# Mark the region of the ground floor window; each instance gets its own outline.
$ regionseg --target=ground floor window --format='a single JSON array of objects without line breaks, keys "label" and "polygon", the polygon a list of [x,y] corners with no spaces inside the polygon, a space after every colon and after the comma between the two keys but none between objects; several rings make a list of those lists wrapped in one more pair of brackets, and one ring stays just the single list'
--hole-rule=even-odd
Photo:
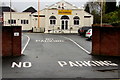
[{"label": "ground floor window", "polygon": [[8,23],[11,24],[16,24],[16,20],[11,19],[13,20],[8,20]]},{"label": "ground floor window", "polygon": [[54,16],[52,16],[48,19],[50,19],[50,25],[55,25],[56,23],[56,17]]},{"label": "ground floor window", "polygon": [[81,19],[77,16],[76,15],[73,19],[74,21],[74,25],[79,25],[79,20]]},{"label": "ground floor window", "polygon": [[74,25],[79,25],[79,20],[74,20]]},{"label": "ground floor window", "polygon": [[57,24],[56,23],[56,20],[50,20],[50,24],[53,25]]},{"label": "ground floor window", "polygon": [[27,20],[21,20],[21,24],[29,24],[29,21]]}]

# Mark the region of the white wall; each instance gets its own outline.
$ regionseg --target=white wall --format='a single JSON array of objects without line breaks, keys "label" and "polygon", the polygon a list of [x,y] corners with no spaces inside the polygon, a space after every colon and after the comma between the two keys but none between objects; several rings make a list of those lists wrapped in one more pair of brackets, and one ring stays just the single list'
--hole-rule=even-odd
[{"label": "white wall", "polygon": [[[72,27],[72,31],[76,33],[77,33],[77,32],[80,27],[87,26],[91,26],[93,23],[93,16],[90,14],[81,9],[73,9],[72,11],[72,15],[67,15],[70,19],[68,21],[68,30],[65,31],[68,32],[70,31],[70,27]],[[40,14],[40,15],[44,16],[43,15],[46,17],[40,17],[40,27],[46,28],[45,29],[45,33],[48,33],[48,30],[51,30],[52,31],[54,27],[54,30],[58,30],[58,26],[59,27],[61,31],[61,17],[64,15],[60,15],[59,16],[58,11],[57,9],[45,9],[41,11]],[[38,27],[38,17],[34,17],[33,15],[38,15],[38,14],[37,12],[32,14],[28,12],[19,13],[17,12],[12,12],[12,19],[15,19],[16,20],[16,24],[14,24],[12,25],[17,25],[22,26],[22,30],[30,30],[34,27]],[[8,20],[10,19],[10,13],[8,12],[4,12],[4,24],[5,26],[9,26],[11,24],[8,24]],[[56,24],[54,26],[50,24],[50,19],[49,19],[51,16],[55,16],[56,18]],[[74,19],[72,19],[76,16],[77,16],[81,19],[79,21],[79,25],[74,25]],[[23,19],[28,20],[29,20],[29,24],[21,24],[21,20],[25,20]],[[84,18],[84,16],[92,16],[89,18]]]},{"label": "white wall", "polygon": [[[77,32],[80,27],[87,26],[91,26],[93,23],[93,16],[90,14],[89,14],[83,10],[81,9],[76,9],[72,10],[72,15],[67,15],[70,19],[69,18],[68,26],[68,30],[67,30],[69,33],[70,27],[74,28],[72,29],[76,34]],[[61,17],[64,15],[58,15],[58,10],[52,9],[48,9],[44,11],[45,17],[45,22],[44,20],[45,25],[44,23],[45,27],[46,33],[48,33],[48,30],[53,30],[53,25],[50,25],[50,19],[49,21],[50,16],[55,16],[57,18],[56,21],[56,25],[54,25],[54,30],[57,30],[59,26],[61,30]],[[81,19],[80,20],[79,24],[80,23],[79,25],[74,25],[74,20],[72,19],[76,16],[77,16]],[[84,18],[84,16],[92,16],[89,18]]]},{"label": "white wall", "polygon": [[[32,28],[31,24],[31,20],[32,16],[29,16],[32,14],[29,12],[21,12],[23,13],[17,12],[13,12],[11,13],[12,15],[12,19],[16,20],[16,24],[11,24],[14,26],[22,26],[22,30],[31,30]],[[10,20],[10,12],[4,12],[4,26],[10,26],[10,23],[9,25],[8,20]],[[28,20],[30,22],[27,24],[21,24],[21,20]]]}]

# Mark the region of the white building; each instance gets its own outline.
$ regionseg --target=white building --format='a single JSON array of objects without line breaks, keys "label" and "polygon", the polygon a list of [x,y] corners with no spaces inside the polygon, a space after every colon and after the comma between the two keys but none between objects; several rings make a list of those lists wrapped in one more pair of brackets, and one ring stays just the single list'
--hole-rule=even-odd
[{"label": "white building", "polygon": [[[11,24],[14,26],[22,26],[22,30],[31,30],[32,29],[31,25],[31,21],[32,17],[30,12],[21,12],[23,13],[17,12],[12,12],[11,15],[12,13],[11,17],[12,16]],[[4,14],[3,19],[4,17],[3,21],[4,19],[4,26],[10,26],[10,12],[5,12],[2,14]]]},{"label": "white building", "polygon": [[[43,31],[46,33],[54,33],[52,32],[57,33],[77,33],[78,29],[79,28],[83,26],[91,26],[93,23],[93,15],[90,14],[86,12],[82,9],[77,8],[76,6],[69,3],[63,0],[62,1],[45,8],[46,9],[41,10],[40,13],[40,28],[45,30]],[[12,24],[16,25],[20,25],[22,26],[22,30],[29,30],[33,28],[33,30],[39,29],[38,28],[38,12],[32,14],[30,13],[21,13],[13,12],[12,14],[12,18],[14,23]],[[4,25],[9,25],[9,21],[10,13],[4,13]]]}]

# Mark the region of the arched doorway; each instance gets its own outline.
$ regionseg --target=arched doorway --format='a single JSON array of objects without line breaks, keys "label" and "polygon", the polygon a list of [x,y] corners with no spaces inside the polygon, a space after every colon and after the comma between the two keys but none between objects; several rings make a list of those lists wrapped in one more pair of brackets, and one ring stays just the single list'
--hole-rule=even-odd
[{"label": "arched doorway", "polygon": [[67,30],[68,28],[68,22],[69,24],[68,20],[69,22],[69,17],[65,15],[61,17],[61,29],[63,30]]}]

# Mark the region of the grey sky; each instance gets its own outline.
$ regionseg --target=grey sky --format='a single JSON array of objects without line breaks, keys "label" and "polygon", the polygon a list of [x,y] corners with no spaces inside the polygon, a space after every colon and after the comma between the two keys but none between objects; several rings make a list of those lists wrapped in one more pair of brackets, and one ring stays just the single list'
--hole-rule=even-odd
[{"label": "grey sky", "polygon": [[[23,10],[27,9],[27,8],[32,6],[33,7],[37,10],[37,1],[39,0],[12,0],[10,1],[12,1],[12,8],[18,11],[19,12],[23,11]],[[91,0],[64,0],[71,3],[77,6],[77,7],[81,7],[87,2]],[[45,8],[45,6],[46,4],[51,5],[57,2],[62,1],[60,0],[40,0],[41,4],[40,2],[41,6],[41,9]],[[2,0],[2,4],[3,3],[7,6],[9,6],[9,2],[10,0],[4,0]],[[120,0],[117,0],[118,3]]]},{"label": "grey sky", "polygon": [[[38,2],[38,0],[11,0],[13,2]],[[60,0],[40,0],[40,2],[58,2],[62,0]],[[85,2],[89,0],[73,0],[75,1],[71,0],[66,0],[64,1],[73,2]],[[9,2],[10,0],[2,0],[2,2]]]}]

